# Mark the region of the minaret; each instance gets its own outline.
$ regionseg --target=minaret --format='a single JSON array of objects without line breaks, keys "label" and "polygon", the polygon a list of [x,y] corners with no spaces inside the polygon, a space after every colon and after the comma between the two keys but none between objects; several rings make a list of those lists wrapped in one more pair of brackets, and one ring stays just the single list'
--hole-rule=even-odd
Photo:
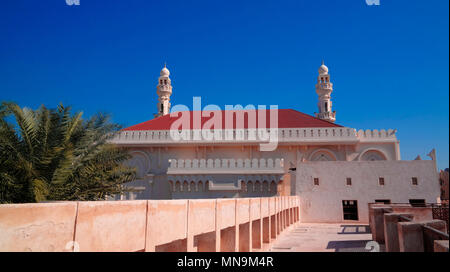
[{"label": "minaret", "polygon": [[316,117],[330,122],[335,122],[336,111],[332,111],[332,104],[330,95],[333,90],[333,85],[330,81],[330,76],[328,73],[328,67],[323,64],[319,68],[319,73],[318,80],[316,86],[316,93],[318,94],[319,98],[318,106],[319,112],[314,114]]},{"label": "minaret", "polygon": [[170,97],[172,93],[172,88],[171,81],[169,77],[170,73],[165,64],[163,69],[162,69],[160,73],[159,82],[157,86],[157,93],[159,97],[158,100],[157,107],[157,111],[158,113],[154,115],[156,117],[154,118],[164,115],[168,114],[170,111],[171,104],[170,103]]}]

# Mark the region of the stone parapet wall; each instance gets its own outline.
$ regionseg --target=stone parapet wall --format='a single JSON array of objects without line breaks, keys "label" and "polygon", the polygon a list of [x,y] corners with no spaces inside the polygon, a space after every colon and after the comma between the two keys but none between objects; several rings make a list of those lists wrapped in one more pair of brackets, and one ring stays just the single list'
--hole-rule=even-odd
[{"label": "stone parapet wall", "polygon": [[390,252],[448,252],[448,237],[445,221],[432,219],[432,211],[426,207],[408,207],[405,205],[398,205],[394,204],[390,205],[373,204],[369,206],[370,224],[373,240],[381,244],[385,244],[385,251]]},{"label": "stone parapet wall", "polygon": [[193,143],[227,143],[232,142],[259,143],[266,142],[275,137],[280,142],[293,142],[306,143],[329,142],[339,142],[354,143],[368,138],[379,141],[395,142],[396,139],[394,130],[368,131],[360,131],[359,135],[354,128],[340,127],[335,127],[331,128],[280,128],[260,129],[225,129],[203,130],[196,129],[179,131],[175,130],[119,131],[110,142],[122,145],[137,144],[168,143],[172,144]]},{"label": "stone parapet wall", "polygon": [[36,204],[10,204],[0,205],[0,251],[169,251],[231,251],[258,251],[266,249],[282,231],[299,221],[299,199],[296,195],[281,197],[222,199],[174,200],[102,201],[42,203]]}]

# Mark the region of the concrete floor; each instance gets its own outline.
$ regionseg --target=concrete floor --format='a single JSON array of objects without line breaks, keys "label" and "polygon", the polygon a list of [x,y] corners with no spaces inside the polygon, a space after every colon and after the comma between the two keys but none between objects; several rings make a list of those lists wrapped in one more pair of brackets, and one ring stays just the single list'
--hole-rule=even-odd
[{"label": "concrete floor", "polygon": [[306,223],[298,223],[296,226],[279,236],[269,250],[269,251],[280,252],[366,252],[371,250],[365,249],[367,242],[372,241],[372,236],[368,225],[354,224],[348,224],[344,223],[338,224]]}]

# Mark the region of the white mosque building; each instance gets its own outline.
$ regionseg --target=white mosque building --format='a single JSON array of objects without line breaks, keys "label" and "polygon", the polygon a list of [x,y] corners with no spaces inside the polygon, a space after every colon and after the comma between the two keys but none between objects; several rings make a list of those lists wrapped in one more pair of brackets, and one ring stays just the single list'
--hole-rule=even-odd
[{"label": "white mosque building", "polygon": [[254,110],[250,108],[229,110],[207,109],[188,111],[171,111],[172,84],[169,70],[165,66],[161,71],[157,87],[158,101],[156,118],[121,130],[111,142],[128,149],[133,156],[129,163],[137,168],[137,179],[127,185],[142,191],[120,196],[120,199],[169,199],[224,198],[299,195],[301,200],[301,222],[368,222],[368,203],[376,202],[407,203],[439,203],[440,189],[434,151],[430,153],[431,160],[403,161],[400,157],[399,143],[394,130],[357,130],[336,123],[336,112],[332,110],[331,95],[333,88],[327,66],[321,64],[315,90],[318,96],[318,112],[313,116],[291,109]]}]

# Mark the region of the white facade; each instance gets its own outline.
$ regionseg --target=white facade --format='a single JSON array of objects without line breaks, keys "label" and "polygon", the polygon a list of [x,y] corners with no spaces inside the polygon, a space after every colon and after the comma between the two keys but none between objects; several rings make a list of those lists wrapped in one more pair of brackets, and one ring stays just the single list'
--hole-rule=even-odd
[{"label": "white facade", "polygon": [[[159,127],[152,127],[153,121],[148,121],[150,129],[146,129],[146,124],[131,127],[119,132],[112,142],[129,149],[133,157],[129,163],[137,168],[137,179],[128,185],[143,190],[123,197],[129,199],[228,198],[296,194],[301,197],[302,205],[301,219],[305,222],[344,222],[342,215],[342,200],[358,200],[359,221],[367,221],[367,204],[378,199],[389,199],[393,202],[407,202],[411,199],[424,199],[428,202],[435,202],[440,192],[435,161],[400,161],[399,142],[396,137],[396,130],[358,130],[333,124],[336,119],[331,107],[330,96],[332,89],[327,67],[323,64],[319,69],[319,81],[316,89],[319,96],[319,112],[316,119],[310,116],[298,115],[296,111],[288,110],[283,113],[289,118],[305,118],[307,126],[291,127],[280,127],[271,130],[277,141],[277,148],[272,151],[261,151],[260,145],[268,142],[253,136],[259,131],[249,127],[242,129],[216,129],[206,133],[208,137],[197,137],[206,132],[199,129],[191,129],[181,132],[184,138],[180,140],[173,136],[179,131],[162,128],[160,123],[167,119],[167,114],[170,107],[169,99],[172,89],[167,68],[162,69],[158,87],[159,102],[157,107],[163,110],[157,114]],[[419,184],[413,188],[408,181],[413,177],[418,178]],[[386,184],[381,187],[377,184],[379,177],[384,177]],[[352,178],[353,186],[345,186],[346,178]],[[319,185],[313,186],[311,181],[314,177],[319,179]],[[315,124],[321,127],[310,127]]]},{"label": "white facade", "polygon": [[[301,196],[301,222],[345,222],[342,212],[342,201],[346,200],[357,201],[359,222],[368,222],[368,203],[373,203],[377,200],[388,200],[392,203],[408,203],[412,199],[423,199],[427,203],[436,203],[438,199],[439,186],[435,160],[417,161],[368,161],[346,162],[311,162],[297,163],[295,190],[296,194]],[[412,183],[413,178],[417,178],[417,186]],[[351,178],[351,185],[347,185],[347,178]],[[318,184],[314,184],[314,178],[318,179]]]}]

